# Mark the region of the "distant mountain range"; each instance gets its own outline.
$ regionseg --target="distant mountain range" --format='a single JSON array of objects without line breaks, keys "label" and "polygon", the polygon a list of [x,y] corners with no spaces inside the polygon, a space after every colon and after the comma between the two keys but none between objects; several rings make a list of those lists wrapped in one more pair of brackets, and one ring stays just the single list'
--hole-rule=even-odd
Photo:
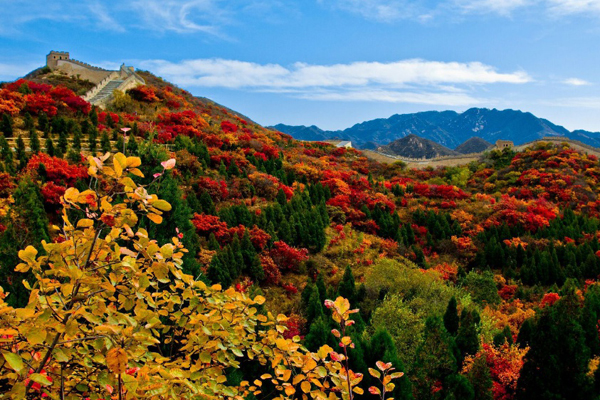
[{"label": "distant mountain range", "polygon": [[475,136],[493,144],[499,139],[512,141],[517,145],[550,136],[563,136],[600,148],[600,132],[590,132],[582,130],[570,131],[545,119],[537,117],[530,113],[517,110],[503,110],[479,108],[473,108],[461,113],[450,111],[432,111],[409,114],[397,114],[390,117],[366,121],[341,131],[326,131],[314,126],[293,126],[281,124],[270,127],[301,140],[319,141],[333,139],[351,140],[354,147],[373,149],[413,134],[453,149]]},{"label": "distant mountain range", "polygon": [[456,151],[452,150],[431,140],[420,137],[413,134],[407,136],[396,140],[386,145],[380,147],[380,151],[387,154],[391,154],[411,158],[425,158],[429,159],[444,156],[457,156],[461,154]]}]

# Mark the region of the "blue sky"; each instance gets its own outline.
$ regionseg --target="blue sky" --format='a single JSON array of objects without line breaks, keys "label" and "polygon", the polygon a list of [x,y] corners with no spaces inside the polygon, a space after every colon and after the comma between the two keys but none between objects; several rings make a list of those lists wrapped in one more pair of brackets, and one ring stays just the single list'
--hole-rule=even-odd
[{"label": "blue sky", "polygon": [[461,112],[471,107],[512,108],[531,112],[570,129],[600,130],[600,0],[189,0],[51,0],[0,0],[0,80],[12,80],[45,63],[45,55],[51,50],[68,50],[74,58],[105,67],[116,67],[122,62],[153,72],[199,96],[208,97],[266,125],[278,123],[316,125],[326,129],[341,129],[365,120],[416,111],[453,109]]}]

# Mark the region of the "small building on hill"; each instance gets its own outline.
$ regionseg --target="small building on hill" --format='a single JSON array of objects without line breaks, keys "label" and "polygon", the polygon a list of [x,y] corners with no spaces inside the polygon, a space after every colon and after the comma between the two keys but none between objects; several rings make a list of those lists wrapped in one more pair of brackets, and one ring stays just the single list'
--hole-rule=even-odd
[{"label": "small building on hill", "polygon": [[497,149],[502,150],[506,148],[512,148],[514,147],[514,143],[512,141],[504,140],[497,140],[495,145]]},{"label": "small building on hill", "polygon": [[324,143],[326,143],[336,146],[334,147],[352,148],[352,144],[351,141],[335,140],[325,140]]}]

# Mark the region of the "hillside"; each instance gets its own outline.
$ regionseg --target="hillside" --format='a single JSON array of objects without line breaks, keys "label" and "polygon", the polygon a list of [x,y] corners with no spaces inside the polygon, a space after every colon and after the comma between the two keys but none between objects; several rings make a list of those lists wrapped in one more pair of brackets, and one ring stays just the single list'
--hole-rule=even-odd
[{"label": "hillside", "polygon": [[462,154],[479,153],[484,151],[494,146],[485,140],[481,138],[477,137],[472,137],[454,149],[455,151]]},{"label": "hillside", "polygon": [[447,148],[433,141],[411,134],[403,138],[398,139],[385,146],[381,146],[379,149],[380,152],[393,155],[410,158],[426,158],[426,159],[446,156],[459,155],[459,152]]},{"label": "hillside", "polygon": [[[598,158],[560,144],[539,143],[520,152],[493,150],[467,166],[411,169],[401,162],[386,164],[374,162],[355,149],[338,148],[321,142],[301,142],[282,132],[266,128],[210,100],[199,98],[147,72],[138,72],[148,83],[116,94],[105,110],[92,106],[42,70],[33,81],[19,79],[0,88],[0,322],[4,345],[0,367],[0,391],[16,398],[78,398],[145,398],[149,399],[240,398],[252,395],[261,400],[302,395],[315,400],[347,398],[348,376],[358,400],[379,400],[380,377],[394,367],[394,385],[386,388],[396,400],[491,398],[497,400],[536,398],[522,393],[544,393],[538,383],[568,382],[552,393],[579,393],[575,398],[594,398],[600,373],[593,369],[600,355],[598,320],[600,313],[600,164]],[[413,134],[413,129],[452,143],[463,141],[447,129],[475,132],[484,139],[496,136],[499,128],[516,135],[521,125],[546,136],[561,129],[528,113],[472,110],[466,113],[422,113],[362,124],[355,131],[374,133],[378,141],[393,129],[399,136],[385,148],[413,158],[459,153]],[[317,127],[299,129],[320,136]],[[67,82],[74,90],[82,82]]]},{"label": "hillside", "polygon": [[302,140],[317,140],[310,138],[315,137],[312,132],[318,133],[319,140],[335,137],[352,141],[354,145],[361,149],[366,142],[374,142],[380,145],[385,145],[397,139],[413,134],[433,141],[449,148],[455,148],[462,143],[473,137],[479,137],[491,143],[495,143],[499,139],[512,141],[518,145],[533,141],[548,136],[565,136],[582,142],[595,147],[600,147],[600,133],[577,130],[571,132],[561,126],[556,125],[545,119],[539,118],[530,113],[513,110],[504,110],[477,108],[473,108],[461,113],[450,111],[439,112],[433,111],[410,114],[394,115],[388,118],[382,118],[360,123],[341,131],[323,131],[314,126],[308,131],[285,125],[277,125],[276,129]]}]

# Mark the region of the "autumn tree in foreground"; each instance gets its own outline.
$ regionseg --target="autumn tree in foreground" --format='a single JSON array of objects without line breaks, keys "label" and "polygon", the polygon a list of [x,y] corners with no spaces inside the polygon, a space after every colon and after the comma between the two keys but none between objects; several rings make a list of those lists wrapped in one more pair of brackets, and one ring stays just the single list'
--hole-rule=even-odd
[{"label": "autumn tree in foreground", "polygon": [[[28,305],[21,309],[6,305],[4,292],[0,287],[0,390],[4,398],[97,399],[170,399],[241,398],[250,394],[260,398],[263,384],[270,387],[269,398],[338,399],[350,400],[364,391],[358,386],[363,376],[350,370],[347,349],[354,346],[345,328],[352,325],[350,303],[342,297],[325,303],[340,329],[333,332],[339,339],[340,353],[325,345],[313,353],[302,347],[297,336],[290,340],[283,337],[285,317],[259,313],[259,307],[266,300],[259,296],[253,299],[231,289],[223,290],[218,284],[211,287],[182,272],[182,257],[187,252],[178,236],[159,247],[144,228],[147,219],[158,225],[172,205],[150,194],[132,179],[141,175],[139,159],[118,153],[113,157],[89,158],[91,183],[88,190],[67,189],[62,199],[63,221],[60,235],[52,244],[42,240],[44,255],[31,246],[19,252],[18,272],[31,272],[34,277],[31,284],[24,282],[30,293]],[[383,399],[395,388],[392,380],[401,376],[389,363],[377,362],[377,368],[369,371],[381,386],[369,388],[369,392]],[[259,362],[266,374],[233,384],[225,373],[249,362]],[[174,159],[163,163],[165,170],[174,167]]]}]

